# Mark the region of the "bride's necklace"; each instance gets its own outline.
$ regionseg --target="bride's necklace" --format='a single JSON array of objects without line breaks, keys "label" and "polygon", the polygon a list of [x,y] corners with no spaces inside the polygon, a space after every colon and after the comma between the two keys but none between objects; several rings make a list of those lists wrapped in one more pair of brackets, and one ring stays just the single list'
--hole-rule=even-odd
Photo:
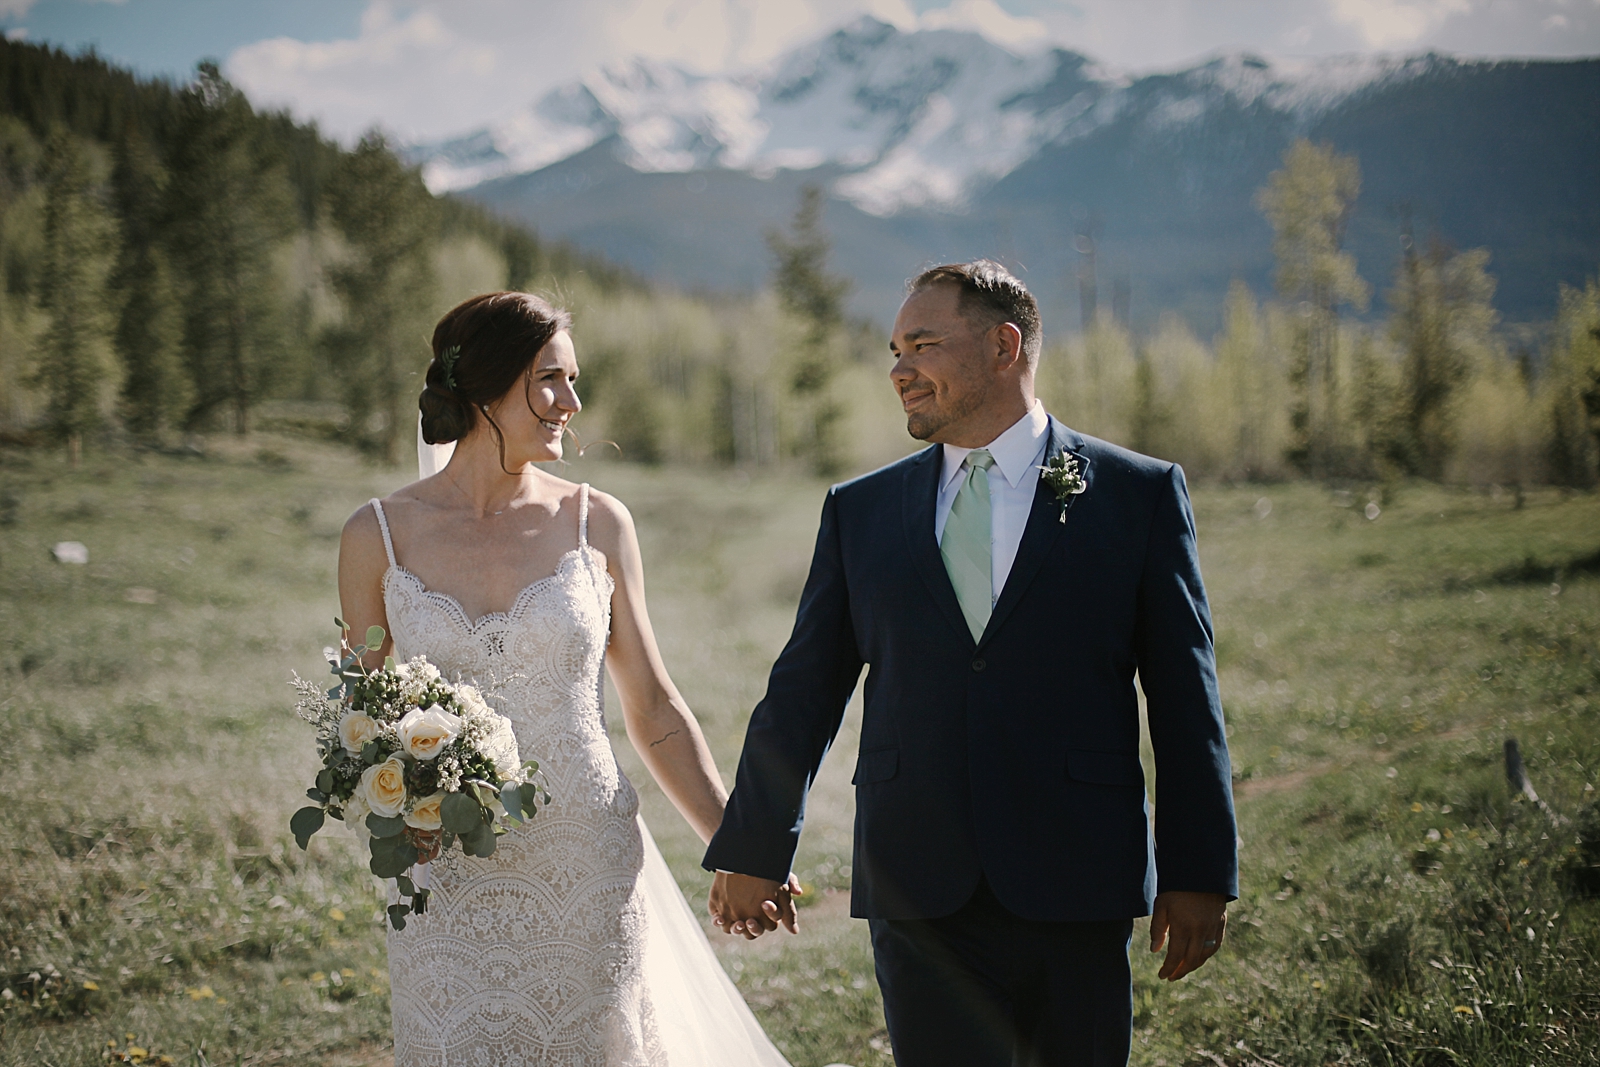
[{"label": "bride's necklace", "polygon": [[[446,468],[439,473],[442,473],[465,499],[475,508],[476,504],[472,497],[466,493],[449,473]],[[509,503],[507,508],[502,509],[491,512],[492,515],[497,516],[503,515],[509,508]]]}]

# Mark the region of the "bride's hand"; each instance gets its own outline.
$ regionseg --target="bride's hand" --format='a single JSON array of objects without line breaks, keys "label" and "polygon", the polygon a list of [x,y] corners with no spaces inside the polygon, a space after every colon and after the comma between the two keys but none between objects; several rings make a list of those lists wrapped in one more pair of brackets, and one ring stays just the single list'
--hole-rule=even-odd
[{"label": "bride's hand", "polygon": [[804,894],[797,876],[791,873],[785,883],[757,877],[719,871],[715,875],[708,902],[708,908],[715,924],[728,933],[741,935],[751,940],[781,925],[793,934],[798,932],[797,913],[792,897]]}]

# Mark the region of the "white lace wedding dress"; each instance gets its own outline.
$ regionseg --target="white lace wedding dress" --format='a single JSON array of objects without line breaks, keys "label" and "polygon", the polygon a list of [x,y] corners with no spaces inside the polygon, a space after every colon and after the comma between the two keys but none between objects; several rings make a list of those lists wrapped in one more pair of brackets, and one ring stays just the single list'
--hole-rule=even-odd
[{"label": "white lace wedding dress", "polygon": [[539,760],[553,800],[531,822],[505,835],[489,859],[466,858],[456,848],[429,865],[433,893],[424,914],[388,936],[396,1067],[787,1067],[720,966],[638,814],[638,794],[616,763],[604,722],[602,671],[609,631],[612,580],[587,540],[588,485],[580,487],[577,544],[561,558],[555,573],[522,589],[510,611],[470,620],[454,597],[429,589],[397,560],[382,504],[373,500],[390,564],[382,583],[397,659],[424,654],[445,674],[490,684],[495,707],[511,719],[523,758]]}]

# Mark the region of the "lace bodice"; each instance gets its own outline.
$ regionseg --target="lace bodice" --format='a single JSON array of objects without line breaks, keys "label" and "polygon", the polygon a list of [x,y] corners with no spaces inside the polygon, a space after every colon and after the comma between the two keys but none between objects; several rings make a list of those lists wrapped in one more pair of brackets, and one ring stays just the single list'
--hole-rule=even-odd
[{"label": "lace bodice", "polygon": [[579,488],[579,544],[562,556],[554,573],[523,588],[509,610],[470,619],[454,596],[428,588],[397,560],[382,504],[373,500],[390,564],[383,578],[384,602],[397,659],[425,655],[447,676],[475,680],[512,724],[522,758],[538,760],[552,801],[531,823],[502,837],[494,857],[470,860],[454,849],[431,865],[433,896],[427,913],[389,936],[397,1067],[448,1065],[583,1067],[662,1064],[653,1011],[638,975],[646,922],[636,886],[643,861],[635,790],[618,767],[604,725],[602,674],[613,584],[599,553],[587,543],[588,485]]}]

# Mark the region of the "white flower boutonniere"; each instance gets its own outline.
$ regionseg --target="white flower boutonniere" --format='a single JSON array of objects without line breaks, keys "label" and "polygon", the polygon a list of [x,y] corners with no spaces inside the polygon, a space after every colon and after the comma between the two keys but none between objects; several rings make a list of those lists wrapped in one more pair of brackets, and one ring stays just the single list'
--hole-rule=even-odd
[{"label": "white flower boutonniere", "polygon": [[1040,467],[1041,479],[1054,493],[1061,506],[1059,522],[1064,523],[1067,509],[1072,497],[1085,491],[1088,485],[1080,472],[1079,458],[1064,450],[1049,458],[1046,464]]}]

